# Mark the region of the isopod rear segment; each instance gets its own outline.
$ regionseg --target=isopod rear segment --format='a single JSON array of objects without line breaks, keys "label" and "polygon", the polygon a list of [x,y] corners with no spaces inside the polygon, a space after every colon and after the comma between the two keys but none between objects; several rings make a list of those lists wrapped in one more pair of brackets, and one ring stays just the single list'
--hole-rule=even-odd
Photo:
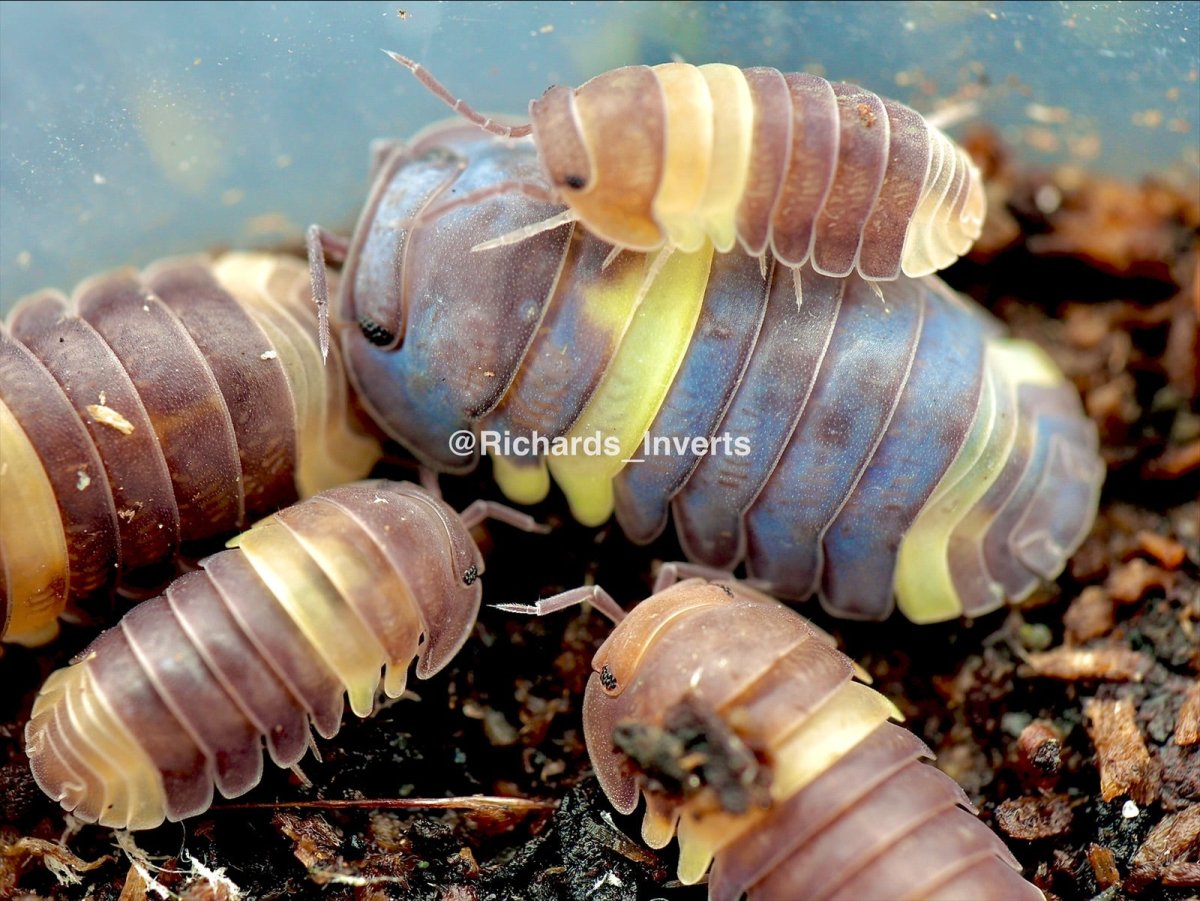
[{"label": "isopod rear segment", "polygon": [[82,282],[71,300],[48,290],[21,300],[0,333],[0,491],[0,639],[33,645],[54,636],[63,609],[132,585],[173,561],[182,544],[232,532],[299,497],[364,476],[381,453],[377,441],[364,432],[350,401],[340,354],[322,368],[307,272],[301,260],[284,256],[230,253],[216,259],[165,259],[141,273],[126,268]]},{"label": "isopod rear segment", "polygon": [[[809,264],[818,273],[839,278],[854,272],[871,281],[925,275],[952,264],[980,235],[987,204],[980,173],[963,149],[909,107],[851,84],[833,83],[814,75],[723,64],[628,66],[600,74],[577,89],[557,85],[529,104],[529,125],[512,127],[484,119],[452,95],[413,60],[390,53],[444,101],[486,131],[503,136],[532,136],[545,178],[531,189],[569,208],[542,220],[546,228],[575,220],[604,241],[634,251],[676,250],[691,254],[709,242],[721,254],[739,246],[752,256],[770,255],[792,269]],[[502,234],[496,243],[525,238],[542,226],[523,226]]]},{"label": "isopod rear segment", "polygon": [[645,798],[642,838],[653,848],[665,847],[677,834],[679,845],[678,877],[685,885],[697,882],[707,873],[711,901],[788,898],[831,899],[882,898],[1040,900],[1043,893],[1020,876],[1020,866],[1004,844],[977,819],[963,789],[925,760],[933,755],[915,735],[887,720],[902,718],[892,702],[854,679],[854,665],[795,612],[736,583],[711,583],[692,578],[642,601],[621,621],[596,654],[584,701],[584,731],[590,757],[604,792],[618,812],[631,814]]},{"label": "isopod rear segment", "polygon": [[[70,667],[52,673],[38,696],[24,737],[36,784],[80,819],[116,828],[145,829],[198,814],[209,807],[215,787],[225,798],[237,797],[259,783],[263,770],[263,743],[277,766],[296,766],[312,743],[310,726],[327,739],[338,732],[345,695],[357,716],[369,715],[380,687],[389,698],[403,693],[412,659],[418,678],[427,678],[446,665],[468,638],[479,610],[483,562],[468,529],[491,509],[485,504],[460,515],[424,490],[411,484],[373,481],[330,489],[261,521],[191,572],[175,580],[162,596],[138,605],[115,627],[99,636]],[[519,515],[507,520],[531,528]]]},{"label": "isopod rear segment", "polygon": [[681,543],[691,561],[727,570],[744,563],[752,581],[780,597],[799,599],[815,594],[837,616],[884,619],[896,600],[907,617],[923,622],[984,613],[1056,576],[1091,526],[1103,474],[1095,432],[1071,387],[1037,346],[1007,337],[999,323],[933,277],[872,283],[855,275],[836,279],[739,254],[717,254],[708,243],[695,252],[671,254],[657,271],[653,256],[626,253],[610,260],[610,245],[574,224],[463,259],[483,231],[522,228],[557,209],[522,187],[539,174],[529,142],[499,142],[461,124],[430,131],[388,155],[349,246],[336,315],[362,327],[343,331],[343,350],[351,381],[375,421],[427,465],[442,472],[465,472],[478,457],[452,453],[449,436],[460,430],[531,442],[535,434],[574,452],[525,455],[494,443],[486,447],[501,490],[518,503],[538,502],[556,480],[579,521],[597,526],[614,514],[632,540],[647,543],[662,531],[672,511]]}]

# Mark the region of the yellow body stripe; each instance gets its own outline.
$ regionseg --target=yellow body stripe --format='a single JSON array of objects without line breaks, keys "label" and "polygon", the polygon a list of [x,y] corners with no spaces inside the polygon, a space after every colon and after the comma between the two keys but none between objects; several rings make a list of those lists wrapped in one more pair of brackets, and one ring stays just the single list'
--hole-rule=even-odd
[{"label": "yellow body stripe", "polygon": [[69,567],[65,532],[52,486],[35,449],[16,417],[4,403],[0,401],[0,560],[10,608],[10,620],[3,635],[5,641],[35,645],[51,640],[58,632],[57,618],[65,606],[69,584]]},{"label": "yellow body stripe", "polygon": [[[613,509],[612,478],[625,466],[622,460],[639,456],[641,442],[670,388],[690,342],[705,294],[712,258],[712,246],[706,243],[702,252],[688,254],[672,253],[649,289],[597,389],[566,438],[581,440],[597,435],[618,438],[620,453],[591,455],[579,453],[549,459],[550,470],[566,496],[574,516],[584,525],[599,525],[608,519]],[[639,284],[628,297],[635,297]]]},{"label": "yellow body stripe", "polygon": [[751,160],[754,114],[752,96],[742,70],[726,64],[708,64],[699,68],[707,83],[712,99],[714,117],[712,159],[708,183],[700,213],[705,229],[717,251],[724,253],[731,250],[736,240],[736,213],[744,193]]},{"label": "yellow body stripe", "polygon": [[951,534],[968,522],[973,538],[981,540],[996,511],[972,511],[1002,471],[1018,440],[1017,391],[1021,384],[1053,386],[1062,381],[1048,358],[1032,344],[1012,339],[993,339],[989,343],[985,360],[987,386],[972,432],[931,500],[924,507],[900,546],[894,585],[899,608],[915,623],[935,622],[961,614],[961,604],[950,574],[947,556]]},{"label": "yellow body stripe", "polygon": [[695,66],[679,63],[671,63],[653,67],[665,99],[666,123],[665,155],[661,182],[653,202],[654,217],[664,232],[668,244],[685,253],[697,251],[705,241],[705,230],[698,216],[706,195],[713,160],[714,134],[714,103],[705,76]]},{"label": "yellow body stripe", "polygon": [[518,504],[529,505],[540,503],[549,494],[550,478],[544,459],[522,458],[514,461],[498,455],[492,455],[492,473],[494,479],[506,498]]},{"label": "yellow body stripe", "polygon": [[344,600],[331,588],[331,584],[306,551],[284,526],[268,518],[228,543],[230,547],[239,547],[248,561],[313,647],[347,689],[351,708],[357,716],[364,717],[371,713],[386,656],[382,648]]},{"label": "yellow body stripe", "polygon": [[344,385],[340,385],[340,365],[332,358],[328,367],[322,363],[315,335],[315,313],[310,316],[308,309],[299,309],[288,283],[299,279],[307,286],[307,272],[302,263],[267,254],[229,253],[213,263],[213,273],[223,287],[238,300],[271,340],[289,381],[296,410],[296,484],[301,498],[364,477],[379,458],[380,450],[376,441],[361,433],[349,423]]}]

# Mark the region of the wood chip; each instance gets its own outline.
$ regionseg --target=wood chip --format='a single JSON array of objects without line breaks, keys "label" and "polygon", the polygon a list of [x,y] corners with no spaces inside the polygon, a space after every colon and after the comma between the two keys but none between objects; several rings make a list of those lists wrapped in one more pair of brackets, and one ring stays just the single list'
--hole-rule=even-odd
[{"label": "wood chip", "polygon": [[1160,877],[1164,886],[1191,887],[1200,887],[1200,863],[1188,862],[1171,864],[1162,870]]},{"label": "wood chip", "polygon": [[1200,438],[1183,445],[1170,446],[1157,458],[1148,462],[1143,469],[1143,474],[1149,479],[1176,479],[1200,469]]},{"label": "wood chip", "polygon": [[1106,581],[1105,586],[1111,598],[1118,603],[1129,604],[1140,602],[1152,589],[1166,590],[1174,583],[1175,575],[1155,566],[1140,558],[1135,558],[1113,570]]},{"label": "wood chip", "polygon": [[1114,604],[1104,589],[1097,586],[1089,586],[1072,602],[1064,615],[1067,641],[1072,644],[1082,644],[1106,634],[1112,630],[1114,623]]},{"label": "wood chip", "polygon": [[1136,537],[1139,548],[1168,570],[1174,570],[1180,567],[1186,555],[1185,546],[1170,538],[1148,530],[1140,530]]},{"label": "wood chip", "polygon": [[1153,665],[1152,659],[1126,647],[1114,646],[1084,649],[1061,647],[1045,652],[1030,654],[1026,662],[1026,667],[1033,675],[1070,681],[1083,680],[1100,680],[1122,682],[1131,681],[1140,682]]},{"label": "wood chip", "polygon": [[[1167,870],[1174,871],[1189,852],[1194,855],[1200,852],[1200,805],[1194,804],[1180,811],[1167,815],[1151,829],[1145,840],[1132,859],[1128,886],[1131,891],[1137,892],[1166,875]],[[1171,872],[1172,878],[1178,878],[1187,874]]]},{"label": "wood chip", "polygon": [[1158,796],[1160,780],[1158,770],[1151,758],[1136,722],[1134,705],[1129,699],[1103,700],[1092,698],[1084,704],[1087,731],[1095,747],[1101,780],[1101,796],[1106,803],[1120,796],[1128,796],[1142,806],[1152,803]]},{"label": "wood chip", "polygon": [[1174,738],[1175,744],[1182,746],[1191,746],[1200,741],[1200,682],[1195,682],[1189,688],[1182,705],[1175,725]]},{"label": "wood chip", "polygon": [[131,865],[127,873],[118,901],[148,901],[147,884],[136,866]]},{"label": "wood chip", "polygon": [[1096,880],[1100,888],[1104,889],[1116,884],[1120,881],[1120,875],[1112,852],[1106,847],[1092,843],[1089,847],[1087,854],[1090,863]]},{"label": "wood chip", "polygon": [[995,809],[995,818],[998,828],[1010,837],[1022,840],[1037,840],[1065,834],[1071,827],[1073,815],[1068,796],[1061,794],[1044,796],[1025,796],[1004,801]]},{"label": "wood chip", "polygon": [[1052,724],[1045,720],[1034,720],[1023,729],[1017,741],[1017,753],[1020,771],[1026,782],[1041,789],[1049,788],[1057,781],[1061,768],[1061,738]]}]

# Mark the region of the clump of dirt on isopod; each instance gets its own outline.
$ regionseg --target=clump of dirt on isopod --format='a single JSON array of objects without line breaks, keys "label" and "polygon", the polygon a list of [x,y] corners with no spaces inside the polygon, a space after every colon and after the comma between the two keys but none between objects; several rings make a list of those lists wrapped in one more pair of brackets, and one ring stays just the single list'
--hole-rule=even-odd
[{"label": "clump of dirt on isopod", "polygon": [[[1200,354],[1199,204],[1196,186],[1112,181],[1072,168],[1036,172],[1017,167],[997,138],[980,130],[966,143],[987,177],[990,209],[983,239],[945,278],[1047,350],[1078,388],[1099,431],[1109,471],[1098,523],[1062,578],[1018,610],[1001,611],[971,623],[914,626],[898,618],[885,629],[829,619],[814,604],[804,608],[875,680],[1012,848],[1033,881],[1053,898],[1186,898],[1200,885],[1200,508]],[[675,884],[672,847],[652,853],[639,841],[639,818],[613,815],[588,768],[578,708],[594,652],[609,630],[603,617],[581,610],[528,620],[484,608],[471,641],[446,670],[364,722],[350,718],[336,740],[319,742],[322,759],[301,762],[308,783],[272,766],[250,798],[218,803],[201,817],[115,842],[110,830],[72,825],[31,783],[21,735],[39,684],[92,638],[90,631],[68,628],[60,643],[37,651],[6,647],[0,667],[0,897],[139,899],[169,891],[182,898],[390,898],[456,901],[705,897],[703,888]],[[647,548],[632,547],[614,526],[592,531],[574,524],[558,495],[531,511],[554,529],[547,537],[490,525],[484,543],[488,602],[528,601],[593,579],[626,605],[649,594],[655,562],[683,557],[671,536]],[[467,798],[477,793],[538,801],[512,809],[383,808],[378,799]],[[460,509],[478,497],[499,498],[485,466],[471,478],[442,481],[448,501]],[[393,457],[376,474],[413,479],[416,470]]]}]

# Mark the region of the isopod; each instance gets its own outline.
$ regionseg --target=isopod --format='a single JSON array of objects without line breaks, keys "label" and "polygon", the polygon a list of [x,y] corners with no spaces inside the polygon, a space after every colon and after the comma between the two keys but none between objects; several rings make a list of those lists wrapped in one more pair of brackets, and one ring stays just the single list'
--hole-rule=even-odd
[{"label": "isopod", "polygon": [[790,268],[809,264],[820,274],[841,278],[855,272],[867,280],[892,280],[902,273],[919,277],[945,267],[965,253],[981,232],[986,204],[980,173],[963,149],[909,107],[851,84],[833,83],[815,75],[721,64],[629,66],[605,72],[576,89],[558,85],[530,103],[527,125],[502,125],[477,113],[411,59],[390,53],[439,98],[490,135],[533,138],[545,178],[521,187],[568,209],[482,244],[488,248],[576,220],[614,247],[641,252],[696,252],[708,241],[722,254],[739,245],[753,257],[769,254]]},{"label": "isopod", "polygon": [[306,269],[301,261],[287,256],[231,253],[215,259],[165,259],[141,273],[128,269],[97,276],[79,285],[70,301],[56,291],[44,291],[20,301],[0,334],[0,492],[0,639],[34,645],[54,636],[63,609],[128,586],[173,561],[183,543],[234,532],[259,516],[319,490],[364,476],[381,454],[377,440],[364,432],[350,403],[340,354],[322,368]]},{"label": "isopod", "polygon": [[[522,187],[541,178],[535,149],[527,142],[500,142],[464,123],[435,128],[378,156],[375,184],[352,238],[310,241],[314,273],[323,276],[322,247],[340,245],[346,257],[336,318],[361,326],[341,333],[346,366],[360,398],[379,426],[435,471],[464,472],[478,460],[449,446],[455,431],[476,435],[506,496],[520,503],[538,502],[555,478],[580,522],[597,526],[613,513],[633,541],[652,541],[672,512],[683,550],[696,563],[728,570],[744,563],[754,584],[778,596],[800,599],[814,594],[838,616],[881,620],[898,604],[909,619],[924,622],[984,613],[1058,575],[1094,519],[1103,472],[1095,432],[1073,389],[1036,345],[1007,337],[999,323],[933,277],[870,283],[856,275],[835,279],[777,262],[763,271],[753,256],[702,251],[672,254],[642,291],[653,256],[628,252],[610,262],[608,243],[573,223],[462,260],[484,234],[524,229],[561,209]],[[504,439],[581,441],[613,440],[617,451],[523,454]]]},{"label": "isopod", "polygon": [[[855,666],[792,610],[741,585],[689,579],[658,592],[623,617],[595,655],[582,711],[588,752],[603,791],[618,812],[631,814],[645,797],[642,839],[657,849],[679,836],[678,878],[685,884],[697,883],[708,870],[711,901],[735,901],[746,893],[750,899],[843,899],[882,898],[1040,900],[1043,894],[1020,876],[1020,866],[1001,840],[976,818],[964,791],[948,776],[921,759],[934,756],[914,734],[887,720],[903,718],[889,699],[853,679]],[[590,593],[579,589],[539,605],[542,613]]]},{"label": "isopod", "polygon": [[357,716],[370,715],[379,686],[391,699],[402,695],[413,658],[417,677],[429,678],[453,658],[470,635],[480,606],[483,561],[468,529],[490,515],[527,530],[539,530],[528,517],[483,501],[459,514],[426,491],[408,483],[373,481],[330,489],[263,520],[169,586],[163,595],[136,606],[113,628],[99,636],[71,665],[52,674],[38,695],[24,737],[36,784],[78,818],[116,828],[142,829],[200,814],[212,804],[214,787],[230,799],[256,786],[263,774],[263,741],[272,760],[281,767],[296,766],[312,742],[310,726],[327,739],[339,731],[345,695]]}]

